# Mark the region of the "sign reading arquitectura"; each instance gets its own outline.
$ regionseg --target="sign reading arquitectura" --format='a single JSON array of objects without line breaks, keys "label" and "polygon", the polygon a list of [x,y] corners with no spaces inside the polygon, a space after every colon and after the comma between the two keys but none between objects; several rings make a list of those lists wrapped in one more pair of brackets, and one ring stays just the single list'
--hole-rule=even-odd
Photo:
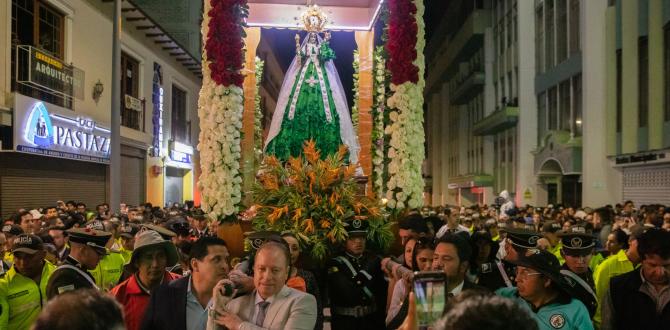
[{"label": "sign reading arquitectura", "polygon": [[19,152],[62,158],[102,163],[109,163],[110,149],[110,129],[101,126],[90,118],[81,116],[70,110],[18,94],[15,94],[14,149]]}]

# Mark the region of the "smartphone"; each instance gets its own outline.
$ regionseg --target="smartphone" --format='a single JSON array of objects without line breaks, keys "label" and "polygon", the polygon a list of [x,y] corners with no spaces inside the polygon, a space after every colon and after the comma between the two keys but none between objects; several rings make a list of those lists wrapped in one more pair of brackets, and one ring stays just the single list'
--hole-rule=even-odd
[{"label": "smartphone", "polygon": [[445,306],[447,293],[446,292],[447,284],[446,275],[441,271],[423,271],[414,273],[413,284],[417,314],[418,323],[420,329],[425,329],[430,326],[442,316]]}]

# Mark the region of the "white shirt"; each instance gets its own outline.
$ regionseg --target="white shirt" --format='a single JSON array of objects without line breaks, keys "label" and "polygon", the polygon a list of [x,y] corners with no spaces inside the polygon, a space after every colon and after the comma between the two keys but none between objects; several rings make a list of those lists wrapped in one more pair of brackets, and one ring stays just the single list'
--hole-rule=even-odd
[{"label": "white shirt", "polygon": [[[271,305],[274,299],[274,295],[264,300],[259,294],[256,290],[255,295],[255,301],[253,317],[250,321],[249,319],[248,322],[255,324],[259,311],[260,313],[259,303],[264,302],[264,301],[270,303]],[[269,304],[266,308],[266,315],[267,317],[267,312],[270,306]]]},{"label": "white shirt", "polygon": [[456,296],[460,294],[462,292],[464,284],[464,281],[462,281],[459,285],[449,292],[450,293],[454,296]]}]

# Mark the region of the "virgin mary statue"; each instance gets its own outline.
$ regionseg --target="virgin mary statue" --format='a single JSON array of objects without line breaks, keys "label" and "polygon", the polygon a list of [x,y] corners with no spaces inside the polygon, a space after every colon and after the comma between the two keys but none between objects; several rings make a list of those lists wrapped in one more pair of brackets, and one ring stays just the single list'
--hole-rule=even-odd
[{"label": "virgin mary statue", "polygon": [[328,32],[321,36],[327,20],[325,16],[317,6],[313,6],[301,17],[308,35],[301,44],[296,34],[296,54],[284,78],[265,145],[265,152],[285,161],[291,156],[296,157],[300,155],[305,141],[314,140],[323,157],[336,153],[341,144],[348,146],[349,161],[352,165],[357,163],[360,148],[353,127],[344,91],[333,61],[335,54],[329,45],[330,36]]}]

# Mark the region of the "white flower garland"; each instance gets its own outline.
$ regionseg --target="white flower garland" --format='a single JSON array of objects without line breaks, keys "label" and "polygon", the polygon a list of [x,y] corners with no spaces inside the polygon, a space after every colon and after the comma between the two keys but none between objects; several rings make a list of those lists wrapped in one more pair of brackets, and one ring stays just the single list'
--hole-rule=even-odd
[{"label": "white flower garland", "polygon": [[353,94],[353,105],[351,110],[352,114],[352,122],[355,132],[358,133],[359,129],[359,88],[360,60],[359,51],[357,48],[353,53]]},{"label": "white flower garland", "polygon": [[255,58],[255,73],[256,79],[255,94],[255,98],[254,135],[254,139],[256,162],[256,168],[260,165],[263,154],[262,145],[263,141],[262,140],[263,136],[262,123],[261,123],[263,115],[261,107],[260,87],[263,75],[264,67],[264,61],[257,56]]},{"label": "white flower garland", "polygon": [[376,50],[374,56],[374,64],[375,62],[374,73],[375,78],[374,85],[376,90],[374,91],[375,99],[373,137],[377,137],[373,144],[374,152],[372,156],[374,179],[373,185],[374,190],[377,194],[378,199],[384,198],[384,182],[383,178],[384,174],[384,123],[385,93],[386,89],[385,80],[386,73],[385,60],[382,54],[381,50]]},{"label": "white flower garland", "polygon": [[[226,86],[218,85],[211,79],[211,73],[205,51],[202,51],[202,65],[203,81],[199,96],[198,107],[200,130],[198,149],[200,156],[201,174],[198,182],[198,186],[202,194],[201,206],[214,219],[223,219],[237,214],[237,205],[241,202],[241,193],[240,156],[241,150],[240,139],[242,124],[243,102],[243,89],[236,86]],[[204,1],[203,21],[201,27],[204,46],[207,41],[210,5],[210,1]]]},{"label": "white flower garland", "polygon": [[423,206],[423,199],[424,181],[422,175],[422,164],[425,158],[423,120],[423,91],[426,83],[423,77],[425,69],[425,61],[423,53],[425,46],[425,25],[423,20],[424,6],[422,0],[414,0],[417,10],[415,18],[418,27],[416,48],[417,52],[417,57],[414,63],[419,69],[419,80],[416,84],[409,82],[398,85],[391,84],[390,88],[393,94],[387,101],[388,106],[393,110],[388,114],[391,122],[384,132],[390,136],[388,155],[390,161],[388,165],[389,178],[387,185],[386,199],[388,199],[387,206],[391,208],[402,209],[407,207],[416,208]]}]

